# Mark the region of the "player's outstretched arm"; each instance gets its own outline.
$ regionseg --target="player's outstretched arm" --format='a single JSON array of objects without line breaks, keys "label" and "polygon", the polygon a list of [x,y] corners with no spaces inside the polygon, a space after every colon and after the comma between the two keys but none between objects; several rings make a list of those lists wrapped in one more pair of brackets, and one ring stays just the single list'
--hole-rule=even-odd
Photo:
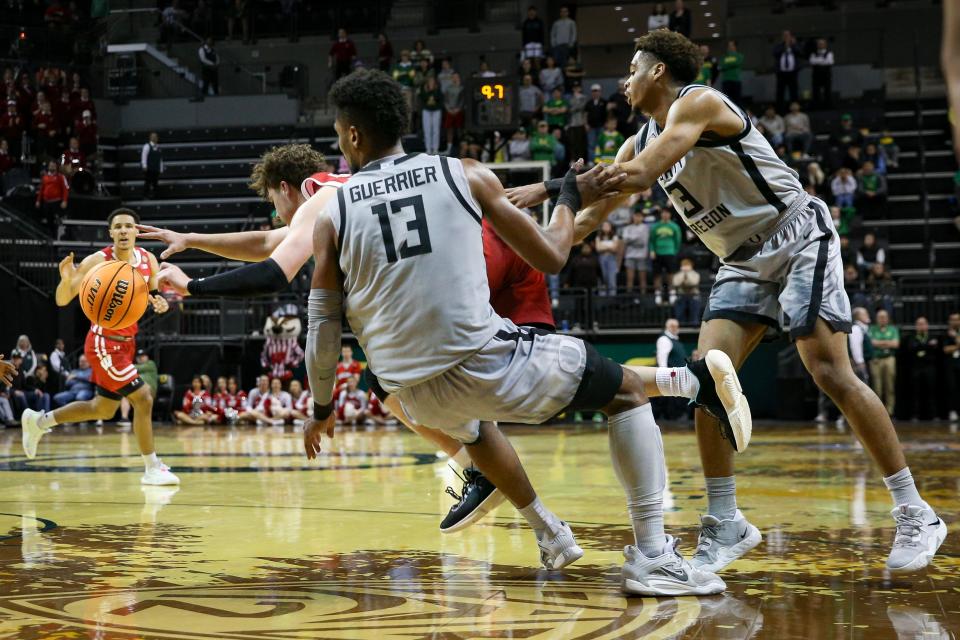
[{"label": "player's outstretched arm", "polygon": [[156,240],[164,243],[168,247],[159,255],[164,261],[171,256],[187,249],[195,249],[230,259],[251,262],[258,262],[266,259],[289,233],[287,227],[265,231],[249,231],[215,234],[181,233],[148,225],[141,224],[136,226],[140,232],[139,239]]},{"label": "player's outstretched arm", "polygon": [[577,177],[572,169],[565,180],[566,185],[552,214],[550,223],[546,229],[541,228],[533,219],[510,202],[499,180],[491,170],[478,162],[464,159],[463,164],[470,186],[471,192],[499,236],[521,257],[536,269],[546,273],[558,273],[566,263],[573,240],[573,215],[576,210],[596,199],[597,195],[595,180],[599,168],[589,171],[579,190]]},{"label": "player's outstretched arm", "polygon": [[[574,243],[579,244],[589,235],[599,228],[602,224],[613,211],[624,204],[630,198],[629,193],[618,196],[599,200],[577,213],[575,220],[574,237]],[[635,136],[630,136],[619,149],[615,161],[617,163],[624,163],[634,159],[634,146]]]},{"label": "player's outstretched arm", "polygon": [[627,162],[615,162],[604,169],[599,178],[601,183],[620,177],[620,182],[609,186],[607,192],[638,193],[651,187],[660,175],[665,173],[691,150],[705,131],[710,130],[724,137],[735,135],[744,127],[741,118],[731,110],[721,98],[712,91],[696,91],[676,101],[670,109],[662,133],[648,143],[638,156]]},{"label": "player's outstretched arm", "polygon": [[336,369],[341,347],[341,321],[343,310],[342,277],[337,259],[336,236],[333,222],[329,216],[323,215],[316,218],[313,236],[313,244],[315,264],[308,307],[308,329],[306,349],[307,371],[314,402],[314,416],[304,427],[304,447],[308,459],[314,459],[320,450],[320,433],[325,432],[332,438],[335,424],[333,393],[336,380]]},{"label": "player's outstretched arm", "polygon": [[104,255],[98,251],[86,257],[78,266],[73,263],[74,255],[72,252],[60,262],[59,269],[61,280],[57,287],[55,294],[55,299],[58,306],[67,306],[77,294],[84,277],[96,265],[105,261]]}]

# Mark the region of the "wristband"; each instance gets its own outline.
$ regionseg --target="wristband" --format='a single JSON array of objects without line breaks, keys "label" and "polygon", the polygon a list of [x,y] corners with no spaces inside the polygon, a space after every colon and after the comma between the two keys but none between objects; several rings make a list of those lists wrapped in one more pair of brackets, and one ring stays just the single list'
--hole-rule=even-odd
[{"label": "wristband", "polygon": [[330,416],[333,410],[333,402],[323,405],[314,402],[314,420],[324,420]]},{"label": "wristband", "polygon": [[557,206],[564,205],[568,207],[575,213],[581,209],[582,199],[577,186],[577,175],[575,169],[570,169],[565,176],[562,183],[560,194],[557,200]]},{"label": "wristband", "polygon": [[546,181],[543,183],[549,199],[551,200],[555,199],[559,196],[564,178],[556,178]]}]

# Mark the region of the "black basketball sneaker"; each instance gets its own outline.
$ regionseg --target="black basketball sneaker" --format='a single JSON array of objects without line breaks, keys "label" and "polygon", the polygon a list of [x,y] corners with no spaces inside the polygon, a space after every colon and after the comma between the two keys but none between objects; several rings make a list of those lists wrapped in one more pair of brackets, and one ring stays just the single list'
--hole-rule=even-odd
[{"label": "black basketball sneaker", "polygon": [[446,487],[446,492],[457,501],[440,524],[440,532],[445,533],[452,533],[470,526],[504,501],[504,495],[478,470],[472,467],[464,469],[463,476],[459,476],[463,482],[462,492],[458,495],[452,487]]}]

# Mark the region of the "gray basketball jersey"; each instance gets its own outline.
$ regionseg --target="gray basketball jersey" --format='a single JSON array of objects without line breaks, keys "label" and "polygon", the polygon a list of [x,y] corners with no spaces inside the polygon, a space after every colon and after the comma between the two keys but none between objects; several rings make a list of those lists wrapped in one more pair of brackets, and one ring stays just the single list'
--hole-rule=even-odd
[{"label": "gray basketball jersey", "polygon": [[326,209],[337,231],[340,268],[343,273],[347,320],[366,354],[370,369],[389,393],[421,383],[447,371],[482,348],[497,332],[502,322],[491,308],[481,234],[481,211],[471,192],[460,160],[422,154],[389,156],[366,166],[349,179]]},{"label": "gray basketball jersey", "polygon": [[[748,117],[724,94],[704,85],[688,85],[679,92],[679,98],[698,90],[715,91],[743,122],[743,129],[738,135],[730,137],[702,137],[684,157],[658,179],[677,211],[689,227],[713,253],[722,258],[728,257],[749,239],[757,243],[773,231],[781,217],[802,206],[807,201],[797,173],[780,160],[762,134],[753,127]],[[661,131],[653,118],[640,129],[635,139],[635,154],[639,154]]]}]

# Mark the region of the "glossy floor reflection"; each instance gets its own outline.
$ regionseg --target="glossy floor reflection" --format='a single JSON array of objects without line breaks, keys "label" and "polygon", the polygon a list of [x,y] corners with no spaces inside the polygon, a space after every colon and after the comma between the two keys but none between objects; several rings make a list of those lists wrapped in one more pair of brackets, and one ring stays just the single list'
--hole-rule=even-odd
[{"label": "glossy floor reflection", "polygon": [[[311,638],[775,638],[942,639],[960,634],[960,438],[946,425],[904,425],[900,430],[922,491],[952,529],[933,569],[919,576],[890,580],[882,565],[893,535],[889,499],[878,474],[848,436],[806,425],[758,426],[750,449],[738,460],[740,501],[745,514],[764,532],[764,544],[724,573],[729,589],[723,597],[678,599],[626,599],[617,592],[620,551],[630,538],[623,498],[609,465],[605,430],[591,426],[507,429],[546,503],[571,524],[587,555],[569,570],[550,574],[538,569],[537,545],[514,510],[506,504],[476,527],[448,536],[439,535],[437,523],[451,502],[442,490],[454,478],[423,441],[402,431],[338,433],[320,464],[307,464],[296,432],[265,429],[158,428],[158,450],[184,481],[181,489],[141,488],[134,437],[113,428],[65,427],[43,441],[35,461],[22,458],[18,430],[0,431],[0,638],[300,639]],[[664,428],[670,474],[667,523],[688,553],[695,544],[695,526],[705,502],[693,435],[687,427]]]}]

